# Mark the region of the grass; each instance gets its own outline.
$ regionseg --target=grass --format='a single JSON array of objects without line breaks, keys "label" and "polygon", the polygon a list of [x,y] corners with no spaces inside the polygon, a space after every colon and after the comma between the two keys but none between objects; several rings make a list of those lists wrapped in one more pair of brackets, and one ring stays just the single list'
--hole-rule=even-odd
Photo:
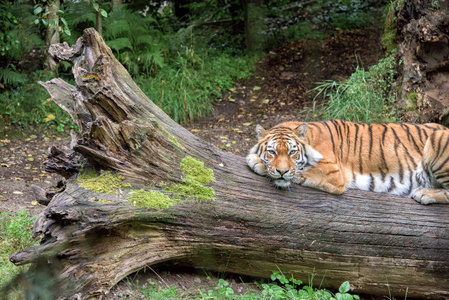
[{"label": "grass", "polygon": [[9,260],[9,256],[16,252],[28,249],[36,245],[38,243],[32,239],[32,227],[35,217],[30,215],[27,211],[22,210],[16,213],[1,213],[0,216],[0,287],[12,280],[19,272],[27,270],[28,266],[15,267]]},{"label": "grass", "polygon": [[392,122],[397,120],[396,115],[396,111],[394,106],[395,98],[393,83],[394,69],[396,65],[395,58],[396,51],[393,51],[383,59],[380,60],[378,64],[371,67],[366,71],[361,67],[357,67],[356,71],[346,80],[341,82],[329,81],[321,84],[312,91],[318,92],[315,98],[321,95],[327,100],[324,109],[324,113],[322,117],[325,119],[340,119],[357,122],[370,123]]},{"label": "grass", "polygon": [[152,79],[145,76],[140,76],[136,78],[136,82],[143,91],[154,103],[160,107],[177,122],[184,123],[204,118],[210,116],[212,109],[212,103],[220,98],[223,91],[227,91],[234,85],[236,81],[250,76],[258,57],[234,56],[224,53],[215,53],[202,50],[197,52],[192,46],[177,53],[176,57],[170,58],[164,68],[159,69]]},{"label": "grass", "polygon": [[245,287],[245,291],[241,293],[235,293],[229,282],[222,278],[218,279],[217,284],[206,291],[201,290],[193,291],[182,291],[173,286],[168,288],[163,288],[154,282],[150,282],[140,287],[140,295],[135,297],[142,299],[231,299],[240,300],[273,299],[302,299],[333,300],[348,299],[346,300],[360,299],[358,295],[352,295],[348,293],[350,289],[350,285],[347,281],[342,283],[337,293],[334,294],[324,289],[313,287],[313,276],[309,283],[305,284],[300,280],[295,279],[293,276],[287,277],[280,271],[274,271],[271,276],[271,280],[267,283],[258,282],[250,283],[243,283]]}]

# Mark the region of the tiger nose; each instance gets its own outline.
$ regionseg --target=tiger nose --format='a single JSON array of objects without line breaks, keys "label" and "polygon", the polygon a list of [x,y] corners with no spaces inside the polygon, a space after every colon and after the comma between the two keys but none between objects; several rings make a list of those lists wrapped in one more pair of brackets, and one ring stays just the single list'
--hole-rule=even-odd
[{"label": "tiger nose", "polygon": [[289,171],[286,169],[277,169],[277,172],[282,176]]}]

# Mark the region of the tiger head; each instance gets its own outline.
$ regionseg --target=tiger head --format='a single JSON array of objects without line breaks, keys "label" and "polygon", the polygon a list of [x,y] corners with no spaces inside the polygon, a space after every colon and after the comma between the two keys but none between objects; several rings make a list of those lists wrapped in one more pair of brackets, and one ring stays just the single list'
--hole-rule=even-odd
[{"label": "tiger head", "polygon": [[258,154],[260,158],[265,165],[267,170],[267,175],[273,179],[275,186],[282,188],[286,188],[290,186],[291,182],[295,182],[295,175],[306,171],[317,164],[323,157],[322,155],[306,142],[305,135],[307,131],[307,124],[302,124],[293,129],[287,126],[277,126],[266,132],[262,126],[257,125],[256,129],[258,140]]}]

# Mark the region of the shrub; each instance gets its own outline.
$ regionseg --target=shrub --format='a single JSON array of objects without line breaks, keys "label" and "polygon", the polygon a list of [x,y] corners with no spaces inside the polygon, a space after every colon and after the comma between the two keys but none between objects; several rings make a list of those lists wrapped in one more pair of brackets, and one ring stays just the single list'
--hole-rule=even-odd
[{"label": "shrub", "polygon": [[394,69],[396,65],[395,60],[395,50],[383,59],[380,60],[378,64],[371,67],[366,71],[362,68],[358,66],[355,72],[346,80],[342,82],[329,81],[318,86],[313,90],[318,92],[317,96],[321,95],[329,100],[324,107],[325,112],[323,116],[326,119],[342,119],[357,122],[372,123],[396,121],[396,111],[394,107],[395,97],[393,86]]}]

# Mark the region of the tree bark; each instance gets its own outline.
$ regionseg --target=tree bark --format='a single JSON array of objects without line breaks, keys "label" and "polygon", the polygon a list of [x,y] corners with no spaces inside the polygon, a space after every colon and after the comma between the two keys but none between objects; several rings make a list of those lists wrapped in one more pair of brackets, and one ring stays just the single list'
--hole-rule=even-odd
[{"label": "tree bark", "polygon": [[100,35],[101,37],[102,35],[102,19],[101,10],[101,6],[100,4],[100,8],[96,13],[96,28],[98,32]]},{"label": "tree bark", "polygon": [[403,63],[399,65],[400,77],[397,81],[399,85],[398,106],[400,112],[405,115],[406,119],[413,122],[436,122],[449,126],[449,87],[447,83],[449,79],[449,32],[448,28],[449,22],[449,1],[432,1],[412,0],[403,2],[398,14],[397,21],[400,43],[398,52]]},{"label": "tree bark", "polygon": [[114,9],[122,5],[123,3],[123,1],[121,0],[111,0],[111,8]]},{"label": "tree bark", "polygon": [[[45,38],[45,44],[46,48],[44,62],[44,69],[52,73],[52,74],[56,74],[58,69],[58,65],[53,59],[50,54],[48,50],[50,45],[60,43],[59,26],[59,16],[56,14],[60,7],[60,0],[48,0],[47,3],[46,10],[50,12],[47,16],[48,25],[46,29]],[[55,25],[51,27],[50,26],[53,22],[55,20]]]},{"label": "tree bark", "polygon": [[[64,190],[52,198],[46,209],[35,221],[34,234],[42,236],[41,244],[35,248],[12,255],[10,260],[18,265],[30,263],[42,266],[42,260],[60,273],[59,292],[62,296],[82,298],[103,297],[109,289],[126,276],[147,266],[168,261],[194,267],[260,277],[269,277],[272,271],[279,269],[306,282],[314,271],[324,277],[322,287],[337,288],[345,280],[351,281],[353,292],[381,295],[404,296],[408,287],[407,297],[432,298],[449,298],[449,205],[422,206],[410,199],[377,193],[350,191],[340,197],[298,186],[285,190],[276,189],[264,178],[251,173],[244,159],[222,151],[193,135],[172,120],[144,95],[95,30],[88,28],[72,48],[65,44],[51,47],[51,53],[56,59],[72,62],[76,87],[57,79],[41,84],[48,90],[55,102],[68,111],[79,126],[79,133],[72,136],[71,147],[99,169],[110,169],[124,175],[131,187],[122,189],[118,194],[97,193],[80,187],[77,182],[69,180]],[[127,200],[132,189],[161,190],[161,181],[168,186],[184,181],[180,163],[186,155],[199,159],[214,172],[215,179],[210,185],[215,192],[214,200],[200,201],[184,198],[182,203],[160,210],[136,207]],[[50,158],[55,160],[50,166],[72,180],[79,169],[80,156],[54,151]]]},{"label": "tree bark", "polygon": [[243,0],[242,2],[244,13],[244,27],[246,48],[248,53],[262,50],[264,41],[262,32],[264,29],[264,20],[266,13],[266,8],[262,0]]}]

